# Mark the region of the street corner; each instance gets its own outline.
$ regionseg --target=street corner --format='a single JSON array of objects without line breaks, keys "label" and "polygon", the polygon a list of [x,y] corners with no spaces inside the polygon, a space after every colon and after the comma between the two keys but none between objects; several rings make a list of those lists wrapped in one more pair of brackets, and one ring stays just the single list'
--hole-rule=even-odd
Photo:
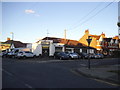
[{"label": "street corner", "polygon": [[118,79],[119,75],[118,77],[119,74],[116,72],[115,74],[114,71],[119,71],[118,69],[116,70],[116,66],[119,66],[117,65],[111,65],[108,67],[107,65],[105,68],[105,65],[103,69],[103,67],[99,67],[95,68],[94,66],[94,68],[90,68],[90,69],[86,67],[76,68],[70,70],[71,72],[75,74],[80,76],[81,75],[95,80],[98,81],[110,84],[116,86],[120,86],[120,83]]}]

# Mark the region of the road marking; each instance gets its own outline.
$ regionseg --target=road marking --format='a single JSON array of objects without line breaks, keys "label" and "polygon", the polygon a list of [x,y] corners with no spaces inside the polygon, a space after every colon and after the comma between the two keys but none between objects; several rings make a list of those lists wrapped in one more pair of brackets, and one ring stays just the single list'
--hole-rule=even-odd
[{"label": "road marking", "polygon": [[82,76],[77,72],[73,70],[75,69],[70,69],[70,71],[74,74],[78,76]]},{"label": "road marking", "polygon": [[[18,80],[22,83],[27,87],[29,88],[33,88],[33,87],[21,80],[22,79],[16,78]],[[15,76],[11,73],[5,70],[6,69],[1,69],[0,67],[0,71],[1,70],[7,74],[13,77],[17,77]]]},{"label": "road marking", "polygon": [[[87,78],[100,82],[108,84],[114,86],[120,86],[119,84],[116,84],[105,81],[104,80],[96,79],[89,77]],[[77,73],[79,72],[74,71],[74,69],[69,70],[76,75],[79,76],[81,76],[81,74]]]},{"label": "road marking", "polygon": [[13,74],[3,69],[2,70],[2,71],[11,76],[13,76]]},{"label": "road marking", "polygon": [[79,64],[82,66],[88,66],[85,64]]},{"label": "road marking", "polygon": [[24,83],[25,86],[29,88],[34,88],[30,86],[30,85],[23,82],[21,83]]},{"label": "road marking", "polygon": [[120,86],[119,84],[117,84],[111,83],[103,80],[97,79],[93,79],[96,81],[109,84],[115,86]]}]

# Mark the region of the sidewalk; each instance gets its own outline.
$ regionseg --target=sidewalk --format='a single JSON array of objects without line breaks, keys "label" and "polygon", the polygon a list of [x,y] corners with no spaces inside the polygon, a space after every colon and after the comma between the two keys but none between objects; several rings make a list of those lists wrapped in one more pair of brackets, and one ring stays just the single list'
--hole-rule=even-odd
[{"label": "sidewalk", "polygon": [[[75,69],[76,72],[81,74],[82,75],[92,78],[98,79],[109,82],[119,85],[120,85],[120,80],[119,82],[118,75],[119,77],[118,73],[114,72],[120,70],[120,65],[107,65],[105,66],[101,66],[91,67],[89,70],[87,67],[83,67],[81,68]],[[120,74],[120,71],[119,72]]]}]

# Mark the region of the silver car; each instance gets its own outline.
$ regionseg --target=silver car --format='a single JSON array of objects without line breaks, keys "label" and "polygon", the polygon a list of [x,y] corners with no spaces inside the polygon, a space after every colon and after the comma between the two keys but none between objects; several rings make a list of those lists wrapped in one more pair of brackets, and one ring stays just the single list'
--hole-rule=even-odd
[{"label": "silver car", "polygon": [[68,53],[69,57],[72,59],[79,59],[79,55],[76,53]]},{"label": "silver car", "polygon": [[29,51],[20,51],[19,53],[18,51],[17,58],[23,58],[32,57],[36,57],[36,55]]}]

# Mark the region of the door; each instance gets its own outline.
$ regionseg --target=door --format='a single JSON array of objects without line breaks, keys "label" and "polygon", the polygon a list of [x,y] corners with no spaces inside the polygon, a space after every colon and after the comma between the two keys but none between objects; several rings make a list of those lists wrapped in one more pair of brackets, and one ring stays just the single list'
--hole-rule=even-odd
[{"label": "door", "polygon": [[43,46],[42,49],[42,56],[44,57],[48,57],[49,55],[49,46]]}]

